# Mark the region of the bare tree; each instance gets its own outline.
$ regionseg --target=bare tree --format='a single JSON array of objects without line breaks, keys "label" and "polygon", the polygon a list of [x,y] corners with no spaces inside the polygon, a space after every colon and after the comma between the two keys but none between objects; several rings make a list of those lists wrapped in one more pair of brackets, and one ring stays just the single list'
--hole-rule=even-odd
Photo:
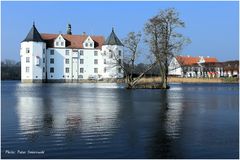
[{"label": "bare tree", "polygon": [[167,82],[168,72],[168,67],[172,58],[179,52],[186,43],[190,42],[188,38],[187,40],[182,34],[176,32],[177,28],[181,28],[185,26],[184,22],[179,18],[179,15],[174,8],[170,8],[170,9],[163,10],[159,12],[159,14],[155,16],[148,21],[145,26],[145,32],[147,37],[147,41],[150,45],[150,50],[151,52],[154,56],[157,63],[160,67],[160,74],[162,77],[162,88],[168,88]]},{"label": "bare tree", "polygon": [[125,47],[125,52],[122,62],[118,55],[114,54],[114,58],[116,62],[116,66],[120,66],[121,68],[124,72],[126,78],[127,88],[134,88],[137,83],[144,75],[146,73],[152,69],[155,65],[156,64],[155,62],[148,65],[135,79],[133,75],[135,71],[136,61],[140,53],[138,49],[140,41],[141,41],[141,34],[140,32],[136,33],[131,31],[123,41],[123,43]]}]

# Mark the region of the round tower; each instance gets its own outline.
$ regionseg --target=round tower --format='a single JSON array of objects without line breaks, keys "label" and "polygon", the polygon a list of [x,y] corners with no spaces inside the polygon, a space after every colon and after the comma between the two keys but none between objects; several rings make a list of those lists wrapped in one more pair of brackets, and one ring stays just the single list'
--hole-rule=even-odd
[{"label": "round tower", "polygon": [[21,81],[24,82],[44,82],[46,79],[46,44],[43,40],[41,36],[36,28],[34,22],[33,25],[25,39],[21,42],[21,48],[20,52],[21,60]]},{"label": "round tower", "polygon": [[123,45],[121,41],[119,40],[114,31],[114,28],[112,28],[112,31],[109,36],[104,43],[102,47],[102,53],[104,60],[104,66],[103,77],[106,78],[122,78],[124,77],[124,73],[121,67],[122,65],[123,67]]}]

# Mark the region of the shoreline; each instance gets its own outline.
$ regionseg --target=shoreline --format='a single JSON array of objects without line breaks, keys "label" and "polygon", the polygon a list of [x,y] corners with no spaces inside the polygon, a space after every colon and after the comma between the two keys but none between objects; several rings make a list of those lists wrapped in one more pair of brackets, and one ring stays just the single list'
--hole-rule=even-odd
[{"label": "shoreline", "polygon": [[[174,77],[169,77],[168,79],[168,83],[235,83],[233,84],[239,83],[239,79],[237,77],[223,78],[190,78]],[[159,77],[153,77],[149,78],[142,78],[139,82],[139,84],[146,84],[153,83],[157,83],[161,82],[161,78]]]},{"label": "shoreline", "polygon": [[[225,78],[191,78],[173,77],[169,77],[168,79],[168,83],[172,84],[177,83],[177,84],[192,83],[222,83],[231,84],[235,84],[239,83],[239,78],[235,77]],[[110,81],[104,81],[106,80],[101,81],[87,80],[76,82],[56,82],[58,81],[52,82],[47,82],[50,83],[124,83],[124,79],[120,79],[122,80]],[[156,84],[160,82],[161,80],[161,78],[159,77],[151,77],[149,78],[144,78],[140,79],[138,83],[139,85],[148,84]],[[20,81],[21,83],[21,80],[11,79],[5,79],[0,81]]]}]

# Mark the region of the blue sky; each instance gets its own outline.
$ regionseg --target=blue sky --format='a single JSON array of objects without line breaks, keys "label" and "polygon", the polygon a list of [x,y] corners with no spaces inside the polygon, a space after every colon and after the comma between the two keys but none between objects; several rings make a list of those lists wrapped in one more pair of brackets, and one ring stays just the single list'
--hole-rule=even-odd
[{"label": "blue sky", "polygon": [[[174,7],[180,14],[181,19],[186,22],[186,28],[180,30],[185,36],[191,39],[192,43],[184,48],[181,54],[195,56],[209,56],[216,57],[220,61],[238,59],[239,30],[238,21],[238,2],[212,2],[208,1],[196,2],[169,2],[165,1],[145,2],[86,2],[12,2],[2,2],[1,17],[2,22],[1,31],[1,43],[2,41],[1,56],[2,60],[7,59],[20,60],[19,51],[20,47],[20,43],[26,36],[35,20],[36,26],[40,33],[65,33],[67,24],[71,22],[73,34],[81,34],[83,31],[90,35],[102,35],[106,37],[110,34],[112,26],[120,39],[126,37],[127,33],[131,31],[142,31],[147,20],[157,14],[159,10]],[[148,52],[144,46],[141,46],[143,53]],[[139,60],[144,62],[143,58]]]}]

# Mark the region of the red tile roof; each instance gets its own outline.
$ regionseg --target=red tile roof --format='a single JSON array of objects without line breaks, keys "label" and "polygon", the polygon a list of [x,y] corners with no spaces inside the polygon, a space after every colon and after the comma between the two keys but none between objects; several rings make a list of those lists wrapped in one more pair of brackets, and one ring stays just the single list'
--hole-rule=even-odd
[{"label": "red tile roof", "polygon": [[[177,61],[181,64],[180,65],[184,66],[189,65],[197,64],[201,58],[199,57],[183,56],[176,56]],[[213,57],[203,57],[203,58],[205,61],[205,63],[216,62],[217,62],[219,61],[215,58]]]},{"label": "red tile roof", "polygon": [[209,57],[205,58],[203,57],[205,61],[205,63],[215,62],[219,62],[218,61],[217,59],[213,57],[211,57],[207,58]]},{"label": "red tile roof", "polygon": [[[85,41],[88,36],[89,35],[76,35],[62,34],[63,37],[66,41],[66,46],[67,48],[71,48],[76,49],[83,48],[83,42]],[[53,47],[54,45],[54,40],[60,35],[58,34],[51,34],[41,33],[41,36],[43,40],[47,43],[47,47]],[[101,49],[102,46],[104,42],[105,41],[103,36],[89,36],[93,39],[94,43],[94,48]]]}]

